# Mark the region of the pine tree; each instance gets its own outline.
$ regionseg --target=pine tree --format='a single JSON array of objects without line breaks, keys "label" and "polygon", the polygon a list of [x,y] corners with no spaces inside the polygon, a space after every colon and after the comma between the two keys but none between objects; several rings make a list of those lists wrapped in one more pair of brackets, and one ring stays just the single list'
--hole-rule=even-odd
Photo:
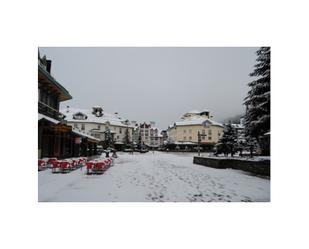
[{"label": "pine tree", "polygon": [[223,153],[227,155],[227,154],[231,153],[231,156],[233,156],[237,147],[237,133],[235,129],[231,124],[232,123],[228,123],[225,127],[222,137],[220,138],[218,143],[217,146],[218,150],[217,153]]},{"label": "pine tree", "polygon": [[255,79],[248,84],[250,89],[244,103],[247,107],[247,111],[245,117],[245,129],[246,135],[253,137],[259,141],[260,136],[262,136],[266,133],[270,131],[270,56],[270,47],[261,47],[256,53],[258,57],[256,58],[257,63],[254,67],[254,71],[249,75]]},{"label": "pine tree", "polygon": [[249,136],[246,137],[245,147],[244,147],[246,150],[250,152],[250,157],[253,157],[253,154],[259,147],[257,140],[253,137]]}]

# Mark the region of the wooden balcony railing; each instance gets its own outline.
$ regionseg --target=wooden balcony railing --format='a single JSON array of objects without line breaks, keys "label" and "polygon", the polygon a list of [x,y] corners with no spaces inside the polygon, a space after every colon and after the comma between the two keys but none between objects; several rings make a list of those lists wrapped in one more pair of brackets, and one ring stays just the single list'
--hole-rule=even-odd
[{"label": "wooden balcony railing", "polygon": [[54,119],[61,121],[64,117],[64,115],[62,113],[55,109],[40,101],[38,103],[38,112]]}]

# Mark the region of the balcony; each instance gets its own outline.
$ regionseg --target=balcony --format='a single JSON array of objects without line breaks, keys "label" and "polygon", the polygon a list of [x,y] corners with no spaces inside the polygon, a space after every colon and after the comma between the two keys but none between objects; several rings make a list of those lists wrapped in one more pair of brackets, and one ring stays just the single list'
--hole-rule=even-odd
[{"label": "balcony", "polygon": [[65,117],[62,113],[55,109],[54,109],[46,104],[40,101],[38,103],[38,112],[52,118],[60,121]]}]

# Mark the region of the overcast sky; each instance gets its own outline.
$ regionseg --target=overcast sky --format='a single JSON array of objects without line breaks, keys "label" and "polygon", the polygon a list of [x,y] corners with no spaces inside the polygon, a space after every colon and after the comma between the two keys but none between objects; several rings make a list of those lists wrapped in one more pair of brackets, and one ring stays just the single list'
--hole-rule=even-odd
[{"label": "overcast sky", "polygon": [[130,120],[145,121],[155,121],[158,127],[163,129],[179,119],[181,115],[191,110],[209,109],[217,122],[244,112],[243,100],[247,94],[248,88],[247,83],[251,80],[248,75],[253,69],[256,57],[255,52],[257,48],[248,47],[243,48],[144,48],[52,48],[40,47],[41,56],[46,54],[47,58],[52,60],[51,74],[72,94],[73,100],[62,102],[61,107],[89,108],[96,105],[102,106],[105,111],[111,113],[118,112],[122,117]]}]

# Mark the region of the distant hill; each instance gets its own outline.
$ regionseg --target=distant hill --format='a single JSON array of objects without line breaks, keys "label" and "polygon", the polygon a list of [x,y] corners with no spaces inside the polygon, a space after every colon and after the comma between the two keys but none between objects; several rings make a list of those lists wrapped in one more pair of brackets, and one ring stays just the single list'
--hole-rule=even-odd
[{"label": "distant hill", "polygon": [[221,123],[229,123],[227,122],[231,121],[231,123],[240,123],[240,119],[246,114],[240,114],[236,115],[232,117],[226,118],[222,120],[221,119]]}]

